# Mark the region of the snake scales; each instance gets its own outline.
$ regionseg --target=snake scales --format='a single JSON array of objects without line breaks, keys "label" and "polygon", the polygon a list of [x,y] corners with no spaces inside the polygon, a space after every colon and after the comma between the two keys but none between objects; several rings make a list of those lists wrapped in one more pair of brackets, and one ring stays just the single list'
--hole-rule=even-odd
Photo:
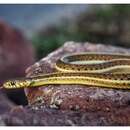
[{"label": "snake scales", "polygon": [[87,87],[88,85],[90,86],[103,87],[111,88],[124,89],[130,89],[130,55],[118,54],[97,53],[81,53],[79,54],[75,54],[67,55],[58,60],[55,65],[57,72],[35,76],[34,76],[27,78],[18,79],[10,80],[6,81],[3,85],[3,87],[7,89],[22,88],[27,87],[25,88],[37,87],[52,84],[82,84]]}]

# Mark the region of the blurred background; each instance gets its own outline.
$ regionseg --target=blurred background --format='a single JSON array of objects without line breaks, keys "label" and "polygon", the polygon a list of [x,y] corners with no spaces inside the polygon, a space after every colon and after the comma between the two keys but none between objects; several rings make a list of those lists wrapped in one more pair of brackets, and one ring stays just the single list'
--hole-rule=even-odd
[{"label": "blurred background", "polygon": [[[79,4],[60,4],[50,5],[46,4],[36,5],[5,5],[1,4],[0,7],[0,68],[0,78],[1,84],[6,80],[12,78],[16,78],[25,76],[25,69],[57,48],[61,46],[65,41],[76,41],[83,42],[87,41],[95,43],[99,43],[108,44],[125,47],[127,48],[130,47],[130,5],[103,5],[97,4],[99,5]],[[5,92],[10,100],[12,100],[17,104],[21,104],[26,105],[27,103],[26,98],[23,98],[24,94],[23,90],[12,90]]]}]

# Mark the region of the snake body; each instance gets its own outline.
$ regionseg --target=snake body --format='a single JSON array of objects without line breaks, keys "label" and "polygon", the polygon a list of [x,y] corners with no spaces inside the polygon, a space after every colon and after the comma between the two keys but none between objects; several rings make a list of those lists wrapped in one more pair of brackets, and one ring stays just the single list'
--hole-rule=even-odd
[{"label": "snake body", "polygon": [[3,87],[7,89],[24,88],[38,87],[41,86],[53,84],[81,84],[85,86],[85,87],[89,86],[104,87],[110,88],[125,89],[130,89],[130,55],[118,54],[97,53],[82,53],[80,54],[75,54],[67,55],[58,60],[55,65],[57,72],[35,76],[33,76],[29,78],[18,79],[6,81],[3,85]]}]

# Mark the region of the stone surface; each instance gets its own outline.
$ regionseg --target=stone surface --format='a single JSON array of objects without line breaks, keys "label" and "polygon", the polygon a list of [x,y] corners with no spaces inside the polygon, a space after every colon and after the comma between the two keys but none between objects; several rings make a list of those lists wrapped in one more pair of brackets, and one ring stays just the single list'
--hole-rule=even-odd
[{"label": "stone surface", "polygon": [[15,104],[10,101],[9,100],[1,91],[0,94],[0,115],[1,115],[11,110],[15,105]]},{"label": "stone surface", "polygon": [[16,29],[1,21],[0,22],[0,58],[0,82],[2,82],[2,81],[10,78],[14,78],[18,77],[25,76],[25,69],[30,66],[30,65],[34,63],[34,52],[33,48],[31,44],[23,35],[20,31]]},{"label": "stone surface", "polygon": [[[81,85],[49,85],[44,87],[25,89],[26,94],[29,102],[29,105],[25,107],[20,106],[14,107],[9,111],[5,113],[0,117],[0,121],[5,125],[36,125],[57,126],[91,126],[100,125],[98,126],[105,125],[109,126],[112,125],[130,125],[130,95],[129,90],[123,90],[111,89],[92,87],[85,87]],[[130,49],[126,49],[107,45],[87,43],[81,44],[73,42],[67,42],[62,47],[51,53],[47,56],[28,68],[26,71],[27,77],[40,74],[47,73],[55,71],[54,67],[55,61],[64,55],[77,52],[88,52],[92,51],[97,52],[103,52],[126,53],[130,53]]]},{"label": "stone surface", "polygon": [[[113,110],[113,108],[119,109],[119,107],[124,107],[129,105],[130,99],[130,95],[129,91],[125,90],[119,90],[103,88],[91,87],[90,86],[86,87],[82,85],[50,85],[46,86],[37,88],[25,89],[28,100],[31,105],[35,106],[38,104],[44,105],[48,107],[66,110],[66,109],[75,110],[85,110],[85,111],[89,110],[93,111],[97,111],[101,110],[102,111],[106,111]],[[81,44],[73,42],[67,42],[62,47],[51,53],[47,56],[39,61],[29,68],[28,68],[26,72],[28,77],[29,76],[53,72],[55,71],[54,65],[56,61],[57,60],[61,57],[66,54],[76,53],[85,52],[106,52],[111,53],[109,52],[120,53],[129,53],[130,51],[129,49],[125,49],[117,47],[107,45],[97,44],[87,43]]]},{"label": "stone surface", "polygon": [[[30,41],[27,40],[20,31],[16,29],[2,21],[0,21],[0,85],[2,85],[3,81],[14,78],[23,77],[25,76],[25,69],[29,66],[33,64],[35,60],[35,55],[34,50],[30,42]],[[8,97],[14,101],[15,102],[21,104],[25,104],[25,98],[22,97],[25,97],[23,90],[14,90],[12,91],[5,91],[3,92],[7,93]]]},{"label": "stone surface", "polygon": [[15,104],[10,101],[2,91],[0,91],[0,126],[6,125],[4,121],[2,119],[2,115],[6,114],[5,113],[10,111],[15,105]]},{"label": "stone surface", "polygon": [[32,108],[26,107],[28,108],[19,107],[15,107],[7,114],[6,114],[1,117],[2,122],[6,125],[13,125],[32,126],[105,126],[112,125],[116,126],[123,125],[130,125],[128,122],[130,122],[130,109],[126,107],[125,109],[123,108],[118,110],[114,109],[113,110],[108,112],[102,111],[85,111],[87,112],[81,111],[62,110],[51,109],[49,108],[42,108],[38,110],[33,110]]}]

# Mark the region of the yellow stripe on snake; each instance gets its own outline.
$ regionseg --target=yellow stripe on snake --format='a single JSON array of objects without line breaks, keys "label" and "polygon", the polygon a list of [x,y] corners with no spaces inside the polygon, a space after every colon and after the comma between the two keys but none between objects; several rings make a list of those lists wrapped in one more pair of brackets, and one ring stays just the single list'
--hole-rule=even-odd
[{"label": "yellow stripe on snake", "polygon": [[122,89],[130,89],[130,55],[118,54],[97,53],[79,53],[81,54],[77,54],[67,55],[58,60],[55,65],[57,72],[53,73],[46,74],[40,75],[34,77],[19,79],[12,80],[6,81],[3,85],[3,87],[7,89],[22,88],[27,88],[43,86],[53,84],[80,84],[85,86],[86,87],[90,86],[101,87],[113,88]]}]

